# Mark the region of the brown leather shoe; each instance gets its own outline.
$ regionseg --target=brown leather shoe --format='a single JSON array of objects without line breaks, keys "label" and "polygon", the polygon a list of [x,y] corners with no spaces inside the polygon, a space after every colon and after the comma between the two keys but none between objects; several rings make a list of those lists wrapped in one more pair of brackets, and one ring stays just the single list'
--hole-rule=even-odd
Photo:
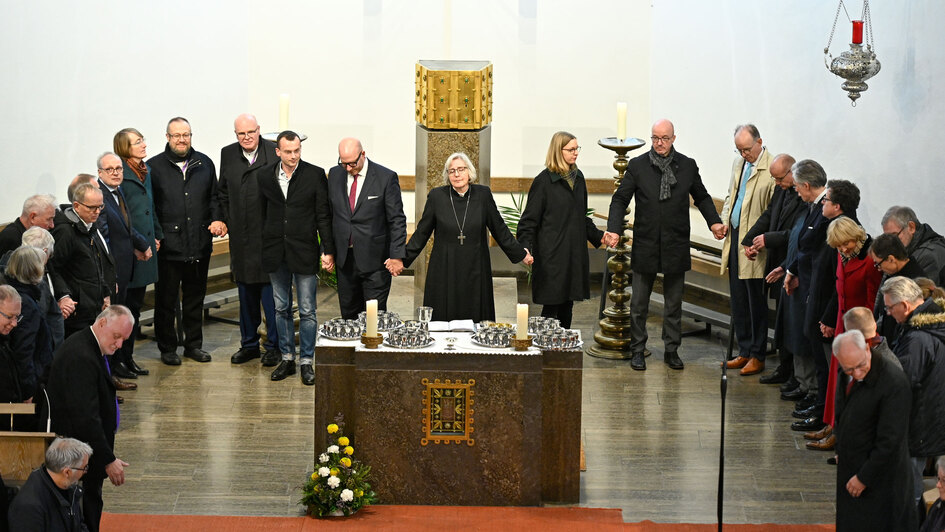
[{"label": "brown leather shoe", "polygon": [[764,370],[765,365],[764,362],[756,358],[752,357],[744,367],[740,370],[740,375],[744,376],[753,375],[760,373]]},{"label": "brown leather shoe", "polygon": [[804,439],[809,440],[815,441],[823,439],[832,434],[833,428],[831,425],[826,425],[822,430],[814,432],[808,432],[804,434]]},{"label": "brown leather shoe", "polygon": [[112,375],[112,380],[116,390],[122,391],[131,390],[136,390],[138,386],[136,383],[133,383],[122,381],[118,378]]},{"label": "brown leather shoe", "polygon": [[730,360],[725,363],[728,369],[736,369],[743,368],[751,359],[747,357],[738,356],[734,359]]},{"label": "brown leather shoe", "polygon": [[830,451],[834,449],[835,445],[835,436],[832,434],[821,440],[817,441],[810,441],[806,443],[806,448],[813,450]]}]

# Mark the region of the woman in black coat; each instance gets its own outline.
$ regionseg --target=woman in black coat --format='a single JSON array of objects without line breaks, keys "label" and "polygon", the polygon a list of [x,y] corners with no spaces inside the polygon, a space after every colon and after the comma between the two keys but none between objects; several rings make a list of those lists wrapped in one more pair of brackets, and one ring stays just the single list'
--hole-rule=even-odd
[{"label": "woman in black coat", "polygon": [[476,178],[476,170],[465,153],[454,153],[447,158],[443,173],[444,180],[451,184],[430,190],[423,213],[411,238],[407,244],[404,264],[408,266],[420,255],[431,235],[435,235],[425,287],[424,306],[433,307],[433,320],[471,319],[475,321],[495,319],[492,273],[487,229],[511,262],[530,264],[532,259],[529,253],[512,235],[499,213],[490,189],[485,186],[471,184]]},{"label": "woman in black coat", "polygon": [[598,248],[602,243],[603,234],[587,215],[587,191],[584,176],[575,164],[580,148],[574,135],[561,131],[553,135],[546,157],[545,168],[534,180],[530,188],[526,207],[518,225],[517,237],[524,247],[530,250],[535,258],[532,276],[533,302],[543,305],[541,315],[559,319],[563,327],[571,327],[573,302],[590,298],[589,258],[585,241]]}]

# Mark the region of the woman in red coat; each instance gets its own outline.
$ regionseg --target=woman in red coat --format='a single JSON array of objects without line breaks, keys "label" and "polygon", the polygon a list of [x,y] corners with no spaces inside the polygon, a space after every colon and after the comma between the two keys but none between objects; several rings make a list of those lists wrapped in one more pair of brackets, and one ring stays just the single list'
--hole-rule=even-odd
[{"label": "woman in red coat", "polygon": [[[876,269],[868,252],[872,237],[851,217],[841,216],[831,222],[827,230],[827,243],[838,252],[836,279],[836,299],[828,306],[823,323],[829,323],[827,316],[832,315],[835,327],[822,326],[821,330],[825,337],[834,336],[844,332],[842,316],[849,310],[855,307],[872,308],[883,273]],[[807,444],[808,448],[819,450],[831,450],[834,446],[834,438],[832,431],[834,420],[834,399],[838,365],[836,358],[831,357],[827,394],[823,420],[828,424],[826,428],[809,436],[820,438]]]}]

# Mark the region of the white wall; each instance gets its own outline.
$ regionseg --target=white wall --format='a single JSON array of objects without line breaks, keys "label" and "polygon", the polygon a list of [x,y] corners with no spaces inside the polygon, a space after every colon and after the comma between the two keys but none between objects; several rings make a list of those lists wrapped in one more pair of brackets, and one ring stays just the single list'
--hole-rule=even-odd
[{"label": "white wall", "polygon": [[[840,81],[824,70],[822,53],[836,5],[815,0],[793,2],[622,0],[576,2],[564,0],[399,0],[249,2],[245,0],[134,2],[99,0],[79,4],[42,0],[0,3],[0,90],[5,128],[0,133],[1,221],[13,219],[28,194],[51,191],[64,200],[66,183],[78,172],[94,172],[94,160],[120,128],[134,126],[147,136],[150,156],[164,149],[164,126],[170,117],[183,114],[193,122],[195,148],[217,159],[220,147],[233,141],[231,120],[242,111],[256,113],[265,132],[277,129],[278,94],[291,94],[290,126],[309,135],[302,157],[325,167],[335,162],[337,139],[351,134],[362,138],[370,156],[404,174],[414,174],[413,68],[417,59],[490,59],[494,64],[493,176],[533,176],[540,170],[549,138],[558,128],[575,132],[584,148],[578,162],[588,177],[612,177],[611,153],[595,145],[598,138],[615,135],[615,101],[630,102],[630,136],[647,138],[652,120],[665,116],[677,123],[677,148],[698,160],[711,193],[724,196],[732,156],[731,131],[738,122],[755,121],[771,149],[820,160],[832,177],[847,177],[862,185],[864,201],[860,218],[874,225],[887,205],[897,202],[913,204],[921,216],[945,231],[945,221],[937,208],[942,196],[930,179],[945,157],[933,142],[945,119],[945,104],[931,93],[945,81],[945,53],[933,32],[945,15],[945,4],[934,0],[872,5],[878,54],[884,66],[854,110],[839,87]],[[846,22],[838,30],[833,51],[837,55],[850,35]]]}]

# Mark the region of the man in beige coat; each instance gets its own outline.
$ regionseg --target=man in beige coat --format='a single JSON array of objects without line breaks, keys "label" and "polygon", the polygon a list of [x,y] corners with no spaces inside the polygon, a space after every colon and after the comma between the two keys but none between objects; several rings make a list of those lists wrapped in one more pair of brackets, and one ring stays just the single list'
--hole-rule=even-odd
[{"label": "man in beige coat", "polygon": [[763,371],[768,327],[768,308],[765,293],[765,250],[758,251],[751,261],[746,254],[751,248],[742,249],[740,233],[750,229],[769,205],[774,191],[775,183],[769,171],[772,156],[764,146],[758,129],[752,123],[737,126],[734,136],[735,149],[739,155],[733,163],[731,181],[721,217],[726,229],[726,238],[723,246],[721,271],[723,275],[728,271],[730,282],[730,298],[736,337],[739,351],[737,357],[727,362],[727,368],[741,368],[740,375],[753,375]]}]

